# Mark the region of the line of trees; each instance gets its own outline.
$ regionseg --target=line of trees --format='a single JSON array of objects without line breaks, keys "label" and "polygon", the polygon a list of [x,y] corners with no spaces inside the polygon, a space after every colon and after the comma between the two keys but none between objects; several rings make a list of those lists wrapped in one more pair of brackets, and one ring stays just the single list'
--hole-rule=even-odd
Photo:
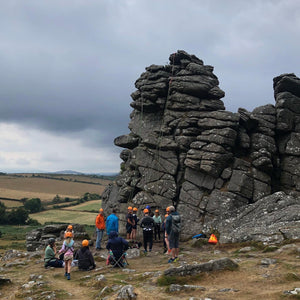
[{"label": "line of trees", "polygon": [[0,224],[3,225],[7,225],[5,224],[12,225],[40,225],[37,221],[30,218],[29,217],[29,211],[24,208],[26,207],[20,207],[13,209],[9,211],[6,210],[6,206],[0,201]]}]

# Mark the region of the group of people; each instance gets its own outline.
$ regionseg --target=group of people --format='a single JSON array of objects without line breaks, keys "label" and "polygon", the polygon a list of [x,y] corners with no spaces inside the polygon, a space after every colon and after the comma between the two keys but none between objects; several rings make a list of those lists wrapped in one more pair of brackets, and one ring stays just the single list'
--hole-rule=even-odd
[{"label": "group of people", "polygon": [[[143,244],[145,253],[152,251],[153,243],[154,240],[161,241],[161,232],[163,232],[164,251],[173,256],[168,260],[171,262],[178,260],[179,245],[178,247],[179,239],[179,234],[181,226],[181,220],[178,213],[173,206],[167,207],[164,221],[163,222],[158,209],[151,213],[151,207],[147,206],[143,211],[144,217],[140,220],[137,215],[138,208],[129,206],[126,216],[126,236],[127,240],[136,241],[137,233],[137,228],[139,221],[143,234]],[[101,242],[106,228],[108,237],[111,231],[118,233],[119,225],[119,220],[116,214],[116,210],[113,210],[112,214],[108,216],[106,220],[105,220],[103,208],[101,208],[95,222],[97,235],[96,244],[96,250],[101,250]]]},{"label": "group of people", "polygon": [[179,235],[181,228],[181,218],[174,206],[169,206],[166,210],[165,219],[163,223],[158,210],[155,210],[155,214],[151,216],[151,211],[147,208],[143,209],[144,216],[141,221],[141,226],[143,230],[143,234],[144,250],[145,253],[152,251],[153,241],[153,232],[155,241],[157,236],[160,241],[160,233],[162,228],[164,235],[164,252],[171,254],[171,258],[167,261],[170,263],[178,261],[179,249]]},{"label": "group of people", "polygon": [[[171,263],[177,261],[179,252],[179,235],[181,227],[181,218],[174,206],[169,206],[166,210],[166,214],[163,223],[158,209],[152,214],[151,209],[148,205],[143,211],[144,216],[141,220],[140,224],[143,234],[143,239],[144,253],[151,252],[153,245],[153,238],[160,240],[160,234],[162,230],[164,234],[164,251],[172,255],[168,262]],[[49,238],[48,245],[45,250],[45,267],[64,267],[66,279],[70,280],[70,276],[72,261],[77,263],[79,270],[93,270],[96,266],[95,261],[92,253],[89,248],[89,241],[85,239],[81,244],[82,247],[76,251],[74,249],[74,237],[73,226],[69,225],[64,233],[64,241],[60,250],[56,250],[56,242],[54,238]],[[101,207],[96,218],[95,223],[97,236],[96,241],[96,250],[102,249],[101,244],[105,229],[109,239],[105,248],[112,253],[108,260],[112,259],[120,265],[117,266],[123,266],[122,257],[124,253],[129,247],[129,242],[118,236],[119,226],[119,220],[114,209],[105,220],[104,211]],[[127,239],[136,240],[138,222],[140,221],[137,216],[137,208],[128,207],[128,212],[126,218],[126,227]],[[59,258],[55,257],[59,254]]]},{"label": "group of people", "polygon": [[[71,265],[73,260],[78,262],[78,266],[79,270],[93,270],[96,266],[93,256],[89,248],[89,241],[85,239],[82,242],[82,247],[77,251],[74,250],[74,238],[73,226],[69,225],[66,230],[64,234],[64,241],[60,250],[58,252],[56,246],[56,242],[54,238],[49,238],[48,245],[45,250],[45,258],[44,256],[45,267],[64,267],[65,271],[65,276],[69,281],[70,279]],[[59,253],[59,258],[55,257]]]}]

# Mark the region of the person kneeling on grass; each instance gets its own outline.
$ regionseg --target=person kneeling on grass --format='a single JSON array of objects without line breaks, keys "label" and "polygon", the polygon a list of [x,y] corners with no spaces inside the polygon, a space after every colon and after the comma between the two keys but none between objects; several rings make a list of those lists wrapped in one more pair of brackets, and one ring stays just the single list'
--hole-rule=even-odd
[{"label": "person kneeling on grass", "polygon": [[65,276],[66,276],[69,281],[70,279],[71,263],[72,263],[74,251],[73,245],[74,247],[74,241],[72,238],[72,234],[71,232],[67,232],[66,234],[66,238],[63,243],[62,247],[59,251],[59,253],[64,253],[65,271]]},{"label": "person kneeling on grass", "polygon": [[45,258],[44,256],[45,265],[44,263],[45,268],[50,267],[59,267],[59,268],[63,267],[63,260],[58,260],[60,259],[56,258],[56,252],[57,254],[55,240],[54,238],[50,238],[48,242],[48,245],[45,250]]},{"label": "person kneeling on grass", "polygon": [[76,253],[74,257],[74,258],[78,260],[78,268],[79,270],[88,271],[94,269],[95,269],[96,266],[93,255],[89,249],[89,243],[86,239],[82,241],[82,248],[79,249]]}]

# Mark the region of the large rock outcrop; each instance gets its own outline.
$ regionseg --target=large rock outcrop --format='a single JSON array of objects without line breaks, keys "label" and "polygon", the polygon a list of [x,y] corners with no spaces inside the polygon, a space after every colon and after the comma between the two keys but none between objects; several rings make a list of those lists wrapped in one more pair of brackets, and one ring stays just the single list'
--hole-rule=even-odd
[{"label": "large rock outcrop", "polygon": [[[114,185],[109,186],[102,196],[105,209],[109,210],[115,207],[120,213],[125,212],[128,204],[143,208],[147,205],[163,210],[172,203],[183,216],[183,226],[182,237],[186,238],[202,230],[208,230],[212,226],[222,232],[226,223],[226,241],[231,240],[229,234],[231,225],[238,229],[244,219],[239,215],[255,208],[259,209],[259,205],[254,205],[257,201],[273,203],[278,197],[271,194],[281,191],[289,195],[295,200],[289,202],[289,210],[297,209],[298,214],[285,218],[285,225],[291,221],[300,223],[299,201],[300,189],[300,79],[293,74],[284,74],[274,78],[275,105],[268,104],[255,108],[251,113],[241,107],[236,114],[226,110],[221,99],[225,94],[219,87],[218,78],[214,75],[212,66],[205,65],[199,58],[182,51],[170,55],[170,65],[150,65],[135,83],[137,90],[131,94],[133,111],[130,116],[131,120],[129,124],[130,133],[114,139],[116,145],[125,148],[120,155],[122,160],[121,173]],[[274,217],[270,222],[278,232],[282,223]],[[255,226],[256,219],[252,220],[248,225]],[[299,229],[294,235],[300,237]],[[260,216],[248,214],[255,218]]]},{"label": "large rock outcrop", "polygon": [[[64,237],[64,233],[67,228],[68,224],[54,224],[52,225],[48,225],[33,230],[27,233],[26,238],[26,245],[27,251],[38,251],[36,250],[44,249],[47,245],[49,238],[54,238],[59,241],[62,241]],[[74,240],[80,240],[80,244],[83,239],[90,239],[90,238],[83,225],[77,224],[73,224]]]}]

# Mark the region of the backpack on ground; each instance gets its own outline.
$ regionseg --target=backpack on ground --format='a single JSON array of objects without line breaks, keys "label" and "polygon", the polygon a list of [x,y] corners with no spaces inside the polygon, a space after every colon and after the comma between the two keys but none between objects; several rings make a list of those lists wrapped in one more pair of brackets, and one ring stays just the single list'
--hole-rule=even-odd
[{"label": "backpack on ground", "polygon": [[172,215],[172,220],[171,231],[173,231],[175,233],[179,233],[181,230],[181,219],[180,215]]}]

